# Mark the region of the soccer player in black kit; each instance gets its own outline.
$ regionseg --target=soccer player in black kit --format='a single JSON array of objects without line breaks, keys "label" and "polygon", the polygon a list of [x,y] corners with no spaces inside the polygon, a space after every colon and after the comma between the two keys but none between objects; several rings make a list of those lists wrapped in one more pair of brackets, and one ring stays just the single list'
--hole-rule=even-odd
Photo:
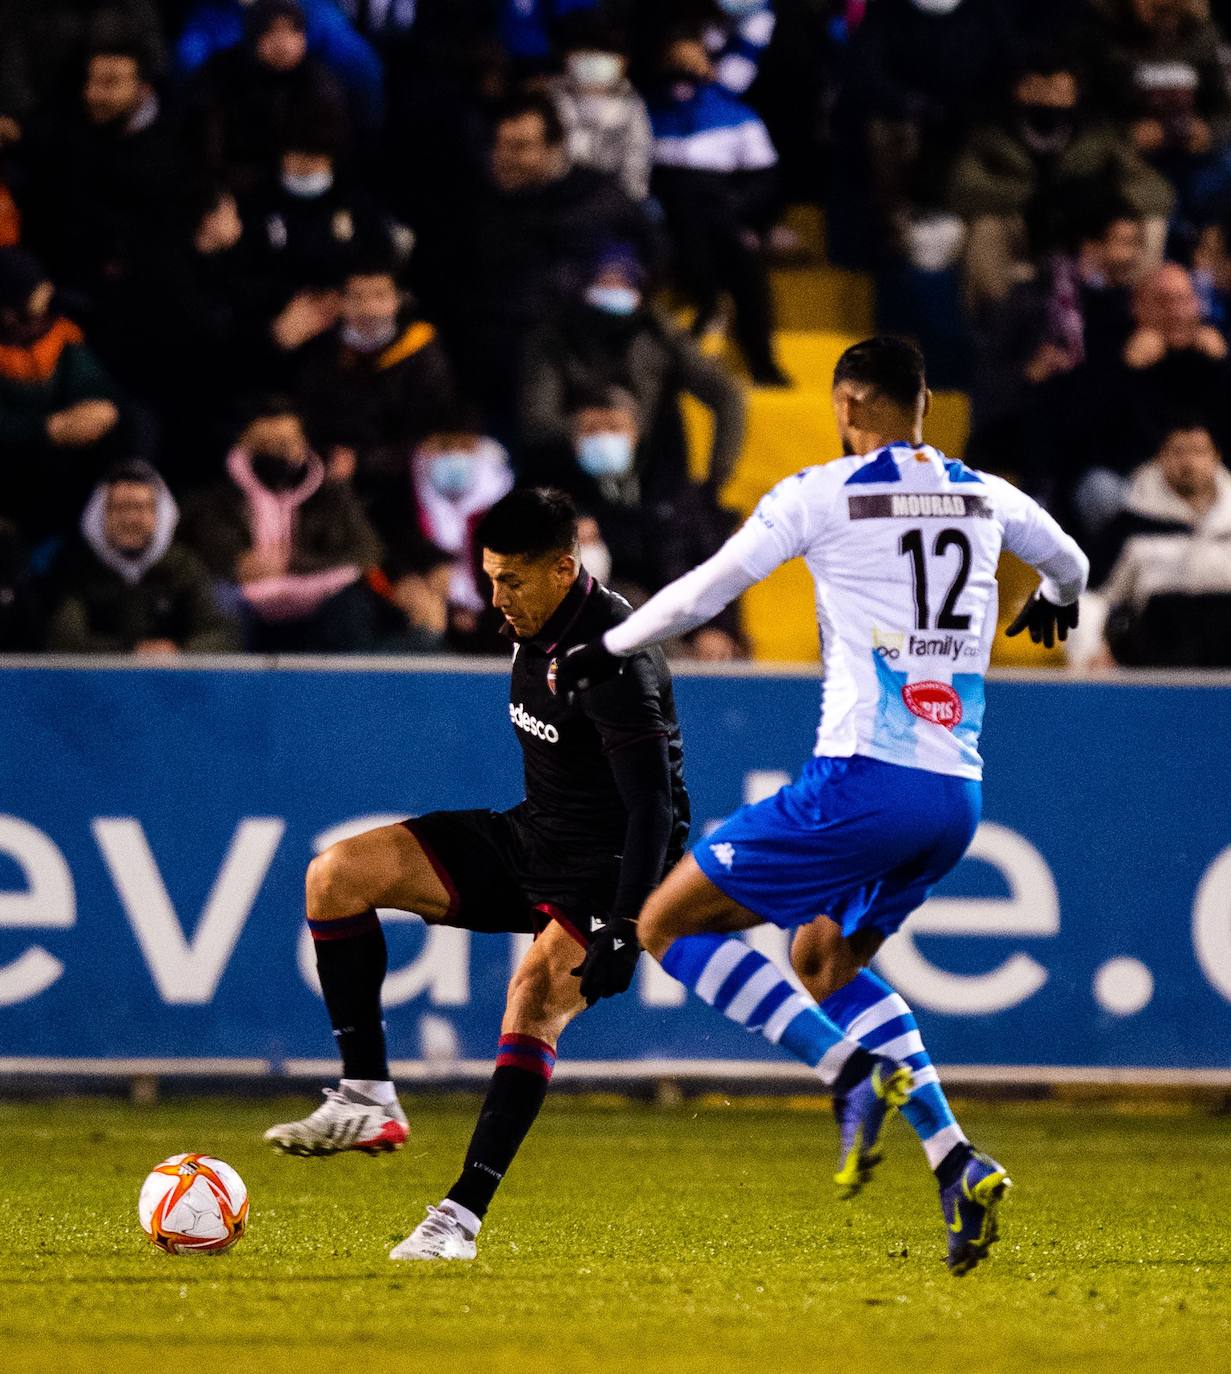
[{"label": "soccer player in black kit", "polygon": [[535,932],[536,938],[510,983],[495,1070],[460,1176],[439,1206],[390,1254],[393,1259],[471,1259],[483,1215],[544,1101],[560,1033],[590,1002],[628,989],[639,953],[634,920],[645,900],[684,851],[689,826],[680,737],[667,662],[658,649],[633,656],[619,676],[570,705],[556,690],[557,659],[572,645],[592,641],[631,613],[627,603],[597,583],[578,562],[576,512],[567,495],[548,489],[520,489],[490,509],[476,529],[484,567],[513,645],[509,715],[524,756],[525,800],[510,811],[472,810],[431,813],[336,844],[312,861],[307,874],[307,912],[322,988],[343,1062],[342,1082],[307,1119],[270,1128],[265,1137],[277,1149],[302,1156],[401,1148],[408,1127],[388,1076],[380,999],[388,958],[376,907],[412,910],[428,922],[483,932]]}]

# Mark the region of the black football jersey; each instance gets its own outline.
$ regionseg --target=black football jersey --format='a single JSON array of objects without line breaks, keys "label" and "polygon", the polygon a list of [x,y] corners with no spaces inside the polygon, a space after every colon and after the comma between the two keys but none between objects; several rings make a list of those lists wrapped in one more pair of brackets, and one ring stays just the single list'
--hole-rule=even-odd
[{"label": "black football jersey", "polygon": [[595,640],[630,614],[630,605],[583,571],[561,604],[536,637],[514,642],[509,714],[524,755],[525,800],[509,814],[539,889],[568,891],[577,880],[609,873],[618,862],[625,838],[627,814],[613,779],[609,755],[622,746],[657,735],[666,738],[671,776],[673,826],[667,865],[683,856],[688,834],[689,804],[683,776],[683,753],[670,672],[659,647],[630,655],[620,676],[580,694],[571,706],[555,691],[558,659],[570,646]]}]

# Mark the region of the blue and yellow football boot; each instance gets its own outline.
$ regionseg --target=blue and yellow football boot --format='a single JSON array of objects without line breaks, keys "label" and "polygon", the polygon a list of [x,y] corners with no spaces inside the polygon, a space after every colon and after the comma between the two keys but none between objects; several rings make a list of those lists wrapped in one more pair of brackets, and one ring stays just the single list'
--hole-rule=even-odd
[{"label": "blue and yellow football boot", "polygon": [[973,1150],[955,1181],[939,1192],[947,1230],[948,1251],[947,1262],[950,1270],[956,1277],[968,1273],[987,1257],[989,1248],[998,1238],[997,1209],[1011,1183],[1004,1168],[988,1156]]},{"label": "blue and yellow football boot", "polygon": [[905,1070],[905,1085],[900,1080],[902,1067],[884,1059],[875,1065],[871,1073],[844,1095],[833,1097],[833,1108],[840,1135],[839,1167],[833,1178],[842,1199],[854,1198],[871,1179],[874,1169],[883,1157],[876,1148],[886,1117],[894,1108],[903,1104],[910,1094],[909,1070]]}]

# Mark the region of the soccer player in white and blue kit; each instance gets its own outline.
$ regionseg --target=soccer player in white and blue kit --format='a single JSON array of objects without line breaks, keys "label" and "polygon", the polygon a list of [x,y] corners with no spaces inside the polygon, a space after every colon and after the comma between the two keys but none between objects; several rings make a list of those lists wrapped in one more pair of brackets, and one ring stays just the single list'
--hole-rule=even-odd
[{"label": "soccer player in white and blue kit", "polygon": [[[1050,643],[1067,635],[1089,572],[1086,556],[1049,514],[1010,484],[951,459],[923,443],[922,426],[930,401],[920,351],[903,340],[877,337],[849,348],[835,368],[833,402],[847,458],[800,471],[771,490],[747,522],[714,557],[657,594],[598,642],[574,648],[559,666],[560,689],[582,691],[619,669],[623,657],[704,623],[736,597],[790,559],[803,556],[813,576],[824,657],[824,699],[816,750],[797,780],[767,800],[739,810],[681,861],[645,905],[634,930],[612,926],[591,947],[582,991],[589,997],[621,989],[603,978],[604,944],[617,951],[633,937],[674,976],[717,1010],[809,1063],[835,1095],[848,1182],[854,1192],[877,1160],[872,1150],[887,1108],[898,1105],[919,1136],[939,1183],[951,1271],[962,1275],[984,1258],[997,1235],[996,1207],[1009,1183],[1005,1169],[970,1145],[949,1107],[907,1004],[865,965],[964,855],[980,818],[984,681],[997,619],[996,569],[1002,549],[1011,550],[1041,573],[1041,586],[1008,630]],[[733,934],[766,921],[796,931],[793,961],[819,1000],[801,994],[772,963]]]}]

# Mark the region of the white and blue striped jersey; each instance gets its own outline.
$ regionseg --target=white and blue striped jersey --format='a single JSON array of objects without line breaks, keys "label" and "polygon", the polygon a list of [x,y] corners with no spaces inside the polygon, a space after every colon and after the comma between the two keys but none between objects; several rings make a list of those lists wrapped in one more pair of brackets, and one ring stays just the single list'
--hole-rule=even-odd
[{"label": "white and blue striped jersey", "polygon": [[864,755],[896,764],[977,780],[982,774],[979,740],[984,710],[984,684],[997,618],[996,570],[1002,549],[1013,552],[1044,574],[1043,594],[1058,604],[1069,604],[1083,591],[1089,566],[1079,547],[1037,503],[1002,479],[970,469],[929,446],[893,445],[871,454],[806,469],[776,485],[715,557],[661,592],[603,640],[613,652],[624,653],[704,621],[742,591],[790,559],[803,557],[812,575],[824,663],[824,698],[815,754],[827,756]]}]

